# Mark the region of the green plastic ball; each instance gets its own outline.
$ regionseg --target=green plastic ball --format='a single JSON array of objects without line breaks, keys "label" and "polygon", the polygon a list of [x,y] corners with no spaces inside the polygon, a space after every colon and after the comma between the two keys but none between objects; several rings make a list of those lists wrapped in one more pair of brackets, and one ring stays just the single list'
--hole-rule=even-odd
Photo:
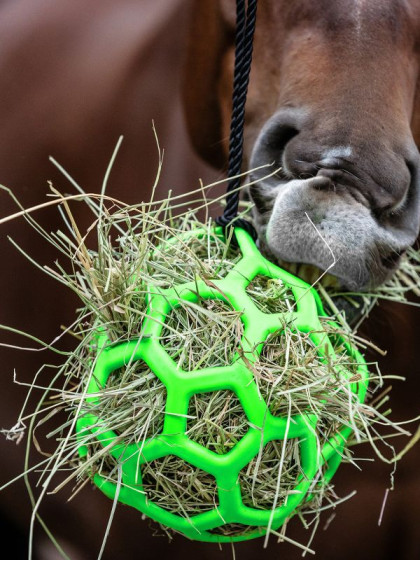
[{"label": "green plastic ball", "polygon": [[[321,358],[335,356],[333,344],[323,329],[319,317],[325,315],[319,296],[308,284],[265,259],[261,254],[250,236],[238,227],[235,233],[242,257],[222,280],[188,282],[166,289],[150,287],[147,314],[139,338],[124,343],[110,344],[103,333],[99,335],[98,353],[86,395],[86,404],[97,404],[111,374],[133,361],[143,360],[166,387],[167,396],[162,434],[137,444],[124,444],[110,427],[103,426],[99,417],[82,411],[77,422],[77,431],[81,443],[88,433],[97,440],[122,467],[118,501],[135,508],[154,520],[185,535],[190,539],[211,542],[227,542],[248,540],[265,534],[267,527],[278,529],[310,495],[313,482],[322,467],[323,479],[329,481],[340,464],[342,449],[352,430],[345,425],[319,450],[316,435],[317,416],[307,413],[289,418],[279,418],[272,415],[260,394],[249,366],[255,361],[269,335],[279,331],[286,322],[292,323],[295,329],[308,334]],[[179,369],[161,343],[160,338],[165,321],[171,310],[179,306],[181,300],[196,302],[200,299],[221,299],[240,312],[244,328],[241,344],[242,352],[236,354],[230,366],[206,368],[188,372]],[[166,510],[148,499],[142,485],[142,465],[169,455],[174,455],[214,477],[217,488],[217,507],[190,517],[184,517]],[[294,491],[282,505],[273,510],[261,510],[247,506],[242,501],[239,473],[267,443],[292,438],[299,440],[301,475]],[[237,397],[249,422],[249,430],[228,453],[218,454],[191,440],[186,434],[189,403],[193,395],[230,389]],[[292,311],[285,314],[267,314],[259,310],[246,292],[246,287],[258,275],[281,280],[293,293],[296,303]],[[360,402],[364,402],[368,381],[368,371],[365,361],[357,350],[344,342],[348,355],[357,361],[359,381],[351,384],[351,391],[357,395]],[[216,534],[217,528],[230,522],[255,527],[255,531],[233,536]],[[117,485],[96,473],[93,481],[103,493],[113,500],[117,491]],[[80,444],[79,453],[83,459],[88,451],[86,444]],[[206,236],[204,232],[190,235]],[[221,230],[215,230],[220,237]]]}]

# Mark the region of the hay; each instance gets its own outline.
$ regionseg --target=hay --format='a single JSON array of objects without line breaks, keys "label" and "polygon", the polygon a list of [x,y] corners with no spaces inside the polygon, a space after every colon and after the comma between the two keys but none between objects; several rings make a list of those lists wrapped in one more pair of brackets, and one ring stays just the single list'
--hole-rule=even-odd
[{"label": "hay", "polygon": [[243,331],[243,325],[240,319],[241,313],[231,308],[221,300],[203,300],[198,303],[181,301],[181,306],[172,310],[169,314],[162,333],[161,342],[171,357],[177,364],[178,368],[189,371],[201,368],[226,366],[232,364],[234,356],[239,347]]},{"label": "hay", "polygon": [[[43,269],[78,295],[83,304],[74,323],[68,330],[75,336],[75,348],[58,368],[53,381],[45,387],[36,413],[21,412],[17,428],[31,420],[30,433],[54,414],[65,413],[67,420],[48,435],[57,442],[56,452],[37,467],[42,470],[38,479],[45,489],[56,491],[69,484],[73,484],[73,496],[96,472],[118,485],[120,465],[92,435],[84,440],[88,455],[81,460],[78,454],[79,443],[74,430],[75,420],[82,411],[99,416],[104,427],[111,427],[127,445],[140,442],[163,432],[166,388],[142,361],[134,361],[111,375],[97,403],[87,404],[84,397],[95,359],[98,331],[113,343],[130,340],[141,333],[147,309],[147,286],[169,288],[182,282],[223,278],[241,257],[235,245],[215,234],[212,221],[200,222],[192,211],[174,216],[175,205],[169,200],[129,207],[114,201],[108,206],[92,197],[82,197],[95,216],[91,226],[82,236],[66,200],[58,198],[69,232],[46,233],[31,217],[27,217],[33,227],[60,252],[70,265]],[[377,426],[383,424],[400,434],[406,432],[379,411],[382,401],[377,406],[361,405],[350,391],[350,384],[358,379],[357,364],[344,349],[345,341],[356,347],[356,337],[339,314],[323,320],[323,327],[335,342],[336,357],[321,359],[309,335],[298,332],[288,323],[268,338],[253,368],[254,379],[272,415],[287,416],[309,411],[320,417],[317,436],[320,449],[342,424],[350,424],[359,442],[381,439]],[[229,365],[240,350],[243,326],[240,313],[221,300],[203,300],[197,303],[186,302],[171,311],[166,320],[161,342],[178,366],[187,372],[199,368]],[[187,518],[218,506],[214,477],[172,455],[146,464],[142,469],[144,489],[149,500],[164,508]],[[272,509],[284,503],[302,474],[296,438],[286,441],[285,453],[277,443],[271,441],[239,474],[244,504],[257,509]],[[187,437],[218,454],[228,453],[249,429],[249,423],[237,396],[228,390],[193,395],[188,412]],[[259,275],[247,286],[247,293],[261,311],[268,313],[282,313],[294,307],[293,293],[281,282]],[[420,278],[419,253],[410,250],[398,275],[377,293],[363,296],[364,309],[370,308],[373,300],[382,297],[403,300]],[[320,474],[308,500],[299,506],[298,513],[303,522],[309,517],[318,518],[321,509],[337,504],[333,484],[324,482]],[[256,529],[239,524],[225,524],[211,531],[229,537]],[[329,309],[334,308],[332,296],[352,297],[325,286],[322,294]],[[370,392],[375,393],[384,383],[379,373],[372,376]],[[204,228],[205,236],[184,238],[184,233]],[[347,445],[342,455],[345,461],[354,462],[352,451]],[[339,321],[339,329],[330,320]]]}]

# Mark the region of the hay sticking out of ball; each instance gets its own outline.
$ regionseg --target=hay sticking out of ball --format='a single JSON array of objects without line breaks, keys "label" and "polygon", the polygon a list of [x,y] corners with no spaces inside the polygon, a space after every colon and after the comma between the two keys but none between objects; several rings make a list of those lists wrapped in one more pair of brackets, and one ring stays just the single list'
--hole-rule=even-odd
[{"label": "hay sticking out of ball", "polygon": [[[48,436],[58,442],[55,452],[42,463],[39,481],[47,489],[57,491],[67,484],[73,485],[73,496],[95,473],[120,486],[121,463],[90,433],[83,438],[86,455],[79,459],[80,438],[75,435],[75,420],[82,412],[101,418],[101,431],[111,427],[126,446],[162,434],[165,415],[166,387],[143,361],[134,361],[112,373],[97,402],[86,403],[86,393],[97,351],[98,333],[104,334],[111,344],[131,340],[141,334],[147,312],[148,286],[167,288],[189,281],[223,279],[242,257],[233,241],[216,234],[211,220],[201,223],[191,210],[174,218],[170,200],[130,207],[114,201],[110,207],[89,197],[84,197],[96,220],[82,236],[67,203],[62,202],[69,233],[48,234],[31,219],[32,224],[71,264],[45,270],[77,294],[82,303],[77,319],[67,331],[73,334],[77,343],[56,372],[52,382],[48,382],[35,414],[22,411],[19,423],[30,420],[29,434],[54,414],[67,419]],[[383,440],[377,428],[382,423],[401,434],[405,431],[387,419],[387,411],[378,411],[387,401],[379,399],[376,407],[361,404],[349,387],[359,380],[358,365],[346,350],[346,344],[365,346],[339,317],[322,318],[322,328],[334,340],[335,356],[321,358],[309,334],[297,331],[293,323],[285,323],[265,341],[261,352],[250,366],[256,384],[272,415],[290,418],[295,414],[314,413],[319,417],[317,435],[319,450],[343,424],[351,427],[358,442]],[[204,299],[197,302],[185,302],[168,313],[160,340],[178,367],[187,372],[201,368],[230,365],[241,352],[241,342],[244,330],[240,312],[221,299]],[[215,481],[212,476],[174,455],[144,464],[142,468],[144,490],[149,501],[188,519],[218,505]],[[239,479],[244,504],[255,509],[271,510],[285,503],[302,475],[297,439],[288,439],[285,443],[271,442],[261,447],[259,454],[240,471]],[[240,441],[251,425],[235,392],[220,390],[213,392],[196,394],[191,398],[187,415],[187,437],[216,454],[226,454]],[[279,280],[258,275],[247,285],[246,292],[260,311],[271,315],[293,310],[295,300],[292,291]],[[316,524],[322,510],[339,502],[332,483],[323,481],[321,469],[311,487],[310,497],[298,507],[298,515],[307,525]],[[231,536],[256,530],[239,524],[222,524],[211,533]],[[372,374],[370,392],[375,393],[384,381],[376,371]],[[351,449],[347,444],[342,453],[344,461],[356,463]],[[203,229],[205,235],[184,235]],[[412,277],[406,285],[405,293],[411,287]],[[33,387],[40,386],[36,376]],[[390,283],[388,290],[397,292]]]},{"label": "hay sticking out of ball", "polygon": [[162,344],[179,368],[187,371],[210,367],[227,366],[232,363],[241,341],[243,330],[243,325],[240,319],[241,313],[231,308],[224,302],[220,300],[202,300],[199,304],[183,301],[181,306],[172,310],[169,314],[165,323],[162,334]]},{"label": "hay sticking out of ball", "polygon": [[187,425],[187,435],[193,440],[206,448],[219,454],[224,454],[233,448],[246,433],[249,425],[238,397],[232,392],[228,390],[221,390],[208,394],[210,393],[195,394],[191,400],[189,412],[190,418]]}]

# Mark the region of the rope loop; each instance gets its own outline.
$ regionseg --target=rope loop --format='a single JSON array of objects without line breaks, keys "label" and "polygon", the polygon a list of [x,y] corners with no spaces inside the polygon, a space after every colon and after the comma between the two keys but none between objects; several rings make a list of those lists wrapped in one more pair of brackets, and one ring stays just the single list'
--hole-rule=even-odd
[{"label": "rope loop", "polygon": [[252,223],[244,218],[236,216],[232,219],[228,218],[224,214],[216,219],[217,225],[221,226],[225,230],[231,227],[237,227],[241,228],[247,232],[253,239],[255,242],[257,239],[257,233]]}]

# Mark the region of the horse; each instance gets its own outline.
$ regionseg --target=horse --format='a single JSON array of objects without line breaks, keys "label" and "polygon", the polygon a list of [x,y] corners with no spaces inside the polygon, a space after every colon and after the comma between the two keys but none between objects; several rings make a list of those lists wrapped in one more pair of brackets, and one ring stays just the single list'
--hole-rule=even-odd
[{"label": "horse", "polygon": [[[254,217],[262,250],[278,261],[310,264],[334,274],[344,288],[360,291],[379,286],[393,274],[403,253],[417,238],[420,225],[419,177],[420,107],[418,81],[420,25],[420,4],[414,0],[318,0],[263,0],[258,4],[252,68],[247,104],[244,143],[245,159],[244,168],[251,168],[249,194],[255,205]],[[197,151],[211,164],[221,166],[227,157],[230,118],[235,7],[233,0],[196,0],[192,18],[184,93],[188,128]]]}]

